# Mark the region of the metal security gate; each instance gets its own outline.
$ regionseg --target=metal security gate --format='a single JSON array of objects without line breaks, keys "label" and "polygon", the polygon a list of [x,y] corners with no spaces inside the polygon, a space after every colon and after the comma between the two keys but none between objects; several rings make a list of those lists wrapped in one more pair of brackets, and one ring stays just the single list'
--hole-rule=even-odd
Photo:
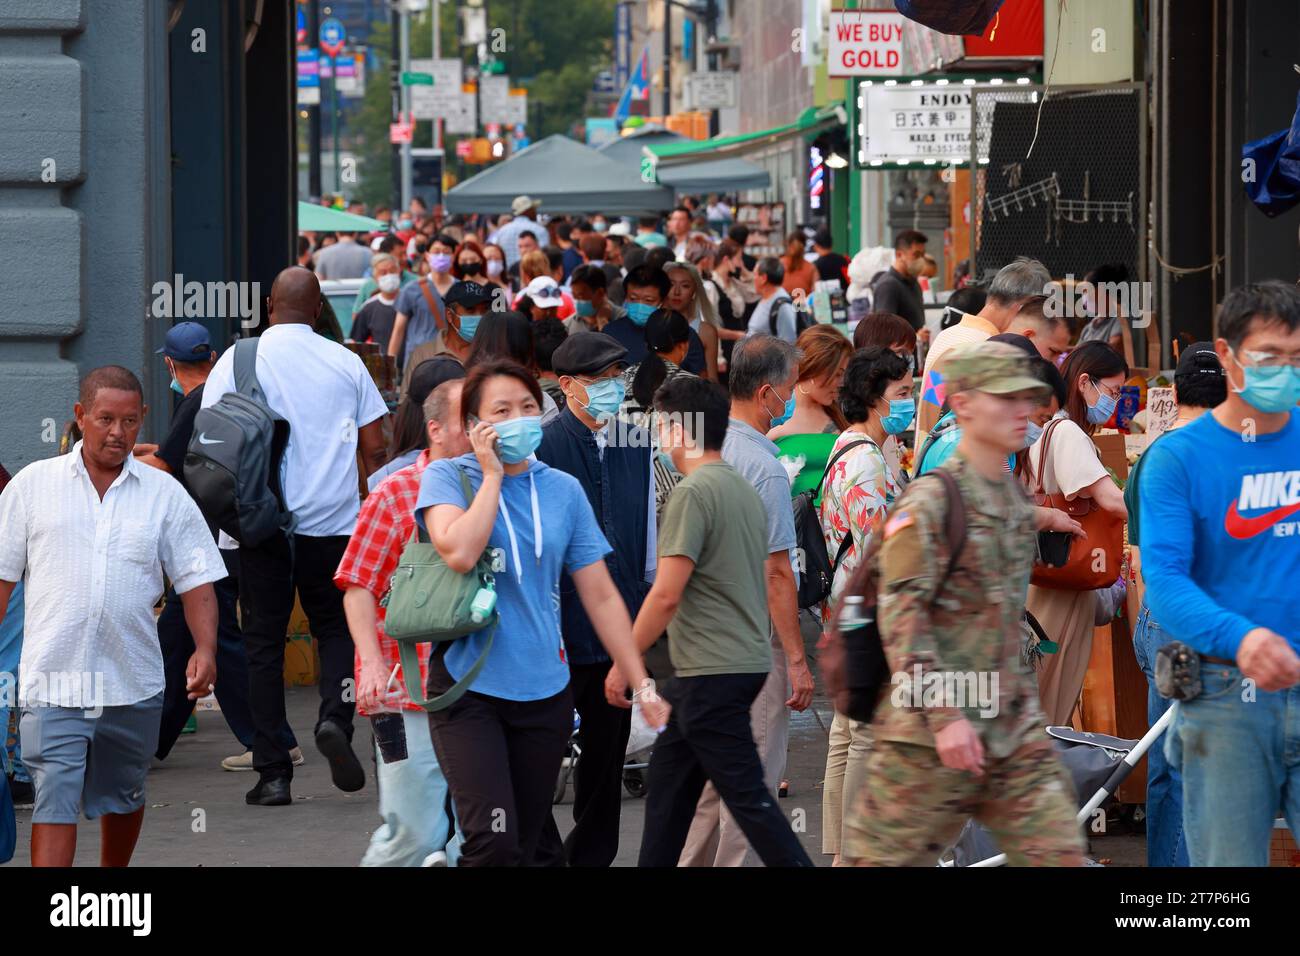
[{"label": "metal security gate", "polygon": [[971,241],[972,275],[985,279],[1017,256],[1030,256],[1043,262],[1054,277],[1081,279],[1091,268],[1105,264],[1124,265],[1131,280],[1142,282],[1147,278],[1146,201],[1147,129],[1145,88],[1139,83],[1092,86],[1011,85],[973,90],[971,112]]}]

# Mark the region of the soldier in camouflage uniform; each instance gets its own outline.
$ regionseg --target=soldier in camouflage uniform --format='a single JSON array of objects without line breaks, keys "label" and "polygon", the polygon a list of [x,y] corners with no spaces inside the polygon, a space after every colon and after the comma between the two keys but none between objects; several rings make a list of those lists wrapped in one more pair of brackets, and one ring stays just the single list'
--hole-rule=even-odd
[{"label": "soldier in camouflage uniform", "polygon": [[[1018,481],[1005,471],[1006,455],[1022,448],[1028,413],[1048,388],[1031,374],[1022,352],[1006,344],[985,342],[952,350],[947,360],[948,395],[964,431],[956,452],[941,467],[955,477],[965,508],[967,538],[950,575],[951,552],[947,538],[947,496],[939,479],[914,481],[897,502],[885,529],[879,558],[879,627],[895,684],[884,689],[872,723],[876,744],[866,769],[866,781],[844,823],[844,855],[860,865],[934,865],[971,816],[984,823],[1012,864],[1080,865],[1083,847],[1072,784],[1050,747],[1034,675],[1021,661],[1021,618],[1035,552],[1035,511]],[[948,682],[948,693],[938,698],[939,680],[964,676],[968,682]]]}]

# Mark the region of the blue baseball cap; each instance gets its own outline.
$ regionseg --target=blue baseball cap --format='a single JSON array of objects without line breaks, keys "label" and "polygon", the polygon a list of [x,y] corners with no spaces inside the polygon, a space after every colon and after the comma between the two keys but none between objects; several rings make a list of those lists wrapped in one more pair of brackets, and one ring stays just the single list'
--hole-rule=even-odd
[{"label": "blue baseball cap", "polygon": [[208,330],[202,325],[193,321],[178,323],[167,332],[163,347],[157,350],[155,354],[162,354],[176,361],[187,362],[204,361],[208,359],[212,350]]}]

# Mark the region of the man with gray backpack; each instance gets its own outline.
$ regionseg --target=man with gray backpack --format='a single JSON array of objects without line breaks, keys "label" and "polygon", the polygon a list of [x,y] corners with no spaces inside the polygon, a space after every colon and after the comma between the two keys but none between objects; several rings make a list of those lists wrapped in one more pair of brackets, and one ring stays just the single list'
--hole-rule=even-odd
[{"label": "man with gray backpack", "polygon": [[185,480],[208,518],[241,543],[240,599],[250,678],[250,704],[256,731],[252,762],[260,781],[245,797],[253,805],[284,805],[291,802],[292,763],[278,731],[285,718],[283,683],[285,637],[297,593],[319,648],[321,705],[315,732],[316,744],[329,761],[334,784],[347,792],[363,788],[365,775],[351,747],[354,694],[343,692],[353,679],[353,649],[339,591],[332,582],[359,513],[358,449],[368,473],[385,464],[381,421],[388,410],[361,359],[346,348],[315,334],[312,327],[323,305],[318,279],[308,270],[296,266],[283,270],[273,283],[267,305],[270,326],[257,340],[242,340],[220,357],[207,382],[185,465]]}]

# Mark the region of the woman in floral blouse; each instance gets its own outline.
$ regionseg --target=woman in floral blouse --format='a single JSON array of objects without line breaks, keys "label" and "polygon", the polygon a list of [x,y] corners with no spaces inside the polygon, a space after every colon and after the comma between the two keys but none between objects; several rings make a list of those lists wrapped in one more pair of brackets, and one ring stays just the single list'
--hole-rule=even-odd
[{"label": "woman in floral blouse", "polygon": [[[910,362],[887,348],[874,346],[856,352],[847,366],[839,396],[840,407],[849,423],[835,443],[821,498],[820,517],[828,555],[840,558],[832,584],[832,594],[823,611],[825,623],[840,592],[866,552],[872,535],[883,525],[887,511],[906,483],[906,474],[897,471],[882,450],[887,438],[907,430],[914,416],[913,379]],[[869,725],[836,713],[831,727],[823,795],[823,853],[834,856],[838,866],[843,812],[860,788],[871,742]]]}]

